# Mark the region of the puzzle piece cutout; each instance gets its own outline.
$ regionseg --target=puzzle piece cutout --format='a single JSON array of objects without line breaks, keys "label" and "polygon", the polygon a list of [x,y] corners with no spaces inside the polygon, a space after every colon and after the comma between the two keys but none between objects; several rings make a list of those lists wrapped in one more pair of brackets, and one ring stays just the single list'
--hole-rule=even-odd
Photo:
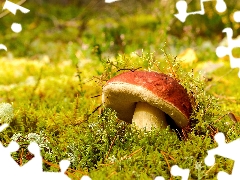
[{"label": "puzzle piece cutout", "polygon": [[0,44],[0,49],[2,49],[6,51],[7,51],[7,47],[3,44]]},{"label": "puzzle piece cutout", "polygon": [[1,132],[6,129],[9,125],[8,123],[5,123],[1,125],[0,128],[0,132]]},{"label": "puzzle piece cutout", "polygon": [[[37,143],[33,141],[31,142],[30,143],[27,150],[35,156],[32,159],[22,166],[19,166],[17,162],[12,158],[11,153],[16,151],[20,148],[19,147],[18,143],[15,141],[11,141],[7,147],[4,147],[0,141],[0,179],[4,179],[13,180],[18,179],[23,180],[30,180],[34,179],[39,180],[41,179],[50,180],[56,179],[61,180],[70,180],[70,179],[65,173],[70,164],[70,161],[66,160],[62,160],[59,164],[60,168],[60,172],[43,172],[43,169],[41,153],[41,149]],[[2,103],[0,109],[0,117],[4,119],[9,118],[11,118],[11,114],[13,114],[11,105],[7,103]],[[8,123],[4,123],[4,120],[0,126],[0,132],[4,131],[9,125]],[[90,176],[85,175],[80,179],[83,180],[91,180]]]},{"label": "puzzle piece cutout", "polygon": [[215,155],[217,155],[234,160],[234,165],[232,170],[232,174],[227,174],[226,172],[220,171],[217,176],[218,180],[235,180],[239,179],[240,175],[240,170],[239,172],[240,166],[240,155],[239,151],[240,147],[240,138],[237,139],[229,143],[226,143],[225,141],[225,137],[223,133],[219,132],[214,137],[215,141],[218,143],[218,147],[210,150],[208,150],[208,154],[206,158],[205,159],[205,164],[208,166],[213,166],[215,162]]},{"label": "puzzle piece cutout", "polygon": [[[188,180],[190,171],[189,169],[183,169],[178,166],[178,165],[174,165],[171,167],[171,171],[170,171],[173,176],[181,176],[182,180]],[[153,180],[165,180],[162,176],[158,176]]]},{"label": "puzzle piece cutout", "polygon": [[71,180],[68,176],[64,174],[68,167],[69,167],[70,163],[68,160],[64,160],[60,161],[60,172],[43,172],[42,165],[42,159],[40,151],[40,148],[36,142],[31,142],[29,146],[28,147],[29,152],[31,152],[34,156],[31,160],[22,166],[19,166],[15,160],[11,157],[11,153],[16,151],[20,148],[16,141],[12,141],[8,146],[9,147],[5,147],[0,143],[0,160],[1,158],[0,165],[0,179],[7,179],[12,180],[17,178],[19,179],[30,180],[35,179],[39,180],[41,179],[50,180],[54,179],[63,180]]},{"label": "puzzle piece cutout", "polygon": [[17,23],[13,23],[11,26],[12,31],[16,33],[17,33],[21,32],[22,28],[21,24]]},{"label": "puzzle piece cutout", "polygon": [[201,9],[200,11],[190,12],[188,14],[187,9],[188,5],[186,1],[182,0],[181,0],[176,3],[176,9],[178,10],[178,14],[173,15],[181,21],[181,22],[185,22],[186,18],[190,15],[198,14],[203,15],[205,13],[204,4],[202,3],[209,1],[217,1],[216,5],[215,7],[218,12],[224,12],[227,8],[225,3],[224,0],[200,0],[200,5]]},{"label": "puzzle piece cutout", "polygon": [[12,143],[11,141],[7,147],[4,147],[1,142],[0,143],[0,160],[1,158],[0,165],[0,177],[1,179],[5,179],[7,177],[8,179],[12,179],[15,177],[13,177],[15,173],[19,174],[19,166],[15,160],[11,157],[11,153],[17,151],[19,149],[19,145],[16,142],[12,141]]},{"label": "puzzle piece cutout", "polygon": [[116,2],[121,0],[105,0],[105,3],[111,3]]},{"label": "puzzle piece cutout", "polygon": [[[60,172],[43,172],[42,165],[42,159],[40,151],[40,148],[36,142],[31,142],[29,146],[28,147],[29,152],[31,152],[34,156],[31,160],[22,166],[19,166],[15,160],[11,157],[11,153],[16,151],[20,148],[19,147],[18,143],[14,141],[11,141],[7,147],[4,147],[0,141],[0,179],[2,179],[15,180],[16,178],[22,180],[34,180],[32,179],[39,180],[56,180],[54,179],[61,180],[71,180],[68,176],[64,174],[68,167],[69,167],[70,163],[68,160],[64,160],[60,161],[59,165],[60,167]],[[91,180],[90,176],[85,175],[83,176],[82,176],[81,180]]]},{"label": "puzzle piece cutout", "polygon": [[82,176],[81,180],[92,180],[89,176],[85,175],[83,176]]},{"label": "puzzle piece cutout", "polygon": [[28,13],[30,10],[21,6],[11,2],[7,0],[6,1],[3,7],[3,11],[5,9],[7,9],[12,13],[15,15],[17,10],[19,10],[23,13]]},{"label": "puzzle piece cutout", "polygon": [[240,11],[236,11],[235,13],[234,11],[233,17],[235,22],[239,23],[240,21]]},{"label": "puzzle piece cutout", "polygon": [[233,68],[239,68],[239,69],[238,77],[240,78],[240,58],[235,58],[232,53],[232,50],[235,48],[240,47],[240,39],[232,39],[233,34],[233,30],[230,28],[224,28],[222,32],[226,33],[227,37],[228,47],[222,46],[218,46],[216,49],[216,55],[221,58],[227,55],[229,56],[230,60],[230,67]]}]

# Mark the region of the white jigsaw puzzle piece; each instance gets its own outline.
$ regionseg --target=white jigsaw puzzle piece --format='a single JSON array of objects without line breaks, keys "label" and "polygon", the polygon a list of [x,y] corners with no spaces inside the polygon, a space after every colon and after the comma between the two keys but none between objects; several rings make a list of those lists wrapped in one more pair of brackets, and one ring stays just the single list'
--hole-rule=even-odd
[{"label": "white jigsaw puzzle piece", "polygon": [[215,155],[218,155],[223,157],[228,158],[234,161],[234,165],[232,170],[232,174],[230,175],[225,172],[220,171],[217,176],[218,179],[221,180],[227,179],[230,180],[235,180],[239,179],[240,175],[240,170],[239,172],[240,166],[240,156],[239,152],[240,146],[240,138],[237,139],[229,143],[226,143],[224,134],[219,132],[219,133],[216,134],[214,138],[218,144],[218,147],[210,150],[209,149],[207,157],[205,159],[205,164],[208,166],[212,166],[215,162]]},{"label": "white jigsaw puzzle piece", "polygon": [[89,176],[85,175],[84,174],[80,180],[92,180]]},{"label": "white jigsaw puzzle piece", "polygon": [[[227,37],[228,45],[228,47],[222,46],[218,46],[216,49],[216,53],[219,58],[220,56],[220,58],[225,56],[228,55],[230,60],[230,67],[233,68],[240,68],[240,62],[240,58],[235,58],[232,53],[232,50],[235,48],[240,47],[240,39],[232,39],[233,35],[233,31],[232,28],[224,28],[222,32],[226,33]],[[238,76],[240,79],[240,69],[239,70]]]},{"label": "white jigsaw puzzle piece", "polygon": [[21,24],[17,23],[13,23],[11,26],[12,31],[16,33],[18,33],[22,31],[22,27]]},{"label": "white jigsaw puzzle piece", "polygon": [[43,171],[42,164],[42,159],[41,155],[40,148],[36,142],[31,142],[29,146],[28,147],[29,152],[33,154],[34,156],[33,158],[21,167],[21,172],[24,174],[28,172],[32,172],[34,174],[41,173]]},{"label": "white jigsaw puzzle piece", "polygon": [[105,0],[105,3],[111,3],[116,2],[121,0]]},{"label": "white jigsaw puzzle piece", "polygon": [[0,45],[0,49],[2,49],[6,51],[7,51],[7,47],[5,45],[1,44]]},{"label": "white jigsaw puzzle piece", "polygon": [[176,3],[176,9],[178,10],[178,14],[173,15],[181,21],[181,22],[185,22],[185,21],[187,17],[187,16],[197,14],[203,15],[205,12],[204,6],[204,2],[211,1],[217,1],[216,6],[217,7],[215,7],[218,12],[224,12],[227,8],[225,3],[224,0],[200,0],[200,5],[201,9],[199,11],[189,12],[188,14],[187,9],[188,5],[186,1],[185,0],[181,0]]},{"label": "white jigsaw puzzle piece", "polygon": [[30,10],[21,6],[11,2],[7,0],[6,1],[3,7],[3,11],[5,9],[7,9],[12,13],[15,15],[17,10],[19,10],[23,13],[28,13]]},{"label": "white jigsaw puzzle piece", "polygon": [[13,179],[15,176],[16,178],[15,173],[19,174],[18,173],[20,172],[20,168],[16,161],[12,158],[11,153],[17,151],[19,149],[19,145],[15,141],[11,141],[7,147],[5,147],[3,146],[1,142],[0,143],[0,160],[1,158],[0,165],[0,179]]},{"label": "white jigsaw puzzle piece", "polygon": [[216,6],[215,7],[218,12],[221,13],[225,11],[226,11],[227,7],[225,2],[223,1],[225,0],[217,0]]},{"label": "white jigsaw puzzle piece", "polygon": [[234,21],[239,23],[240,21],[240,11],[236,11],[236,13],[235,11],[233,15]]},{"label": "white jigsaw puzzle piece", "polygon": [[[170,171],[173,176],[181,176],[182,180],[188,180],[190,171],[189,169],[183,169],[178,166],[178,165],[174,165],[171,167],[171,171]],[[165,180],[164,177],[160,176],[158,176],[153,180]]]},{"label": "white jigsaw puzzle piece", "polygon": [[174,176],[181,176],[182,180],[188,180],[190,171],[189,169],[183,169],[178,166],[179,165],[175,165],[171,167],[171,174]]},{"label": "white jigsaw puzzle piece", "polygon": [[9,126],[9,124],[7,123],[5,123],[1,125],[0,128],[0,132],[1,132]]},{"label": "white jigsaw puzzle piece", "polygon": [[6,179],[11,180],[18,179],[23,180],[21,179],[28,180],[55,180],[53,179],[62,180],[71,180],[65,173],[70,164],[70,161],[66,160],[62,160],[59,164],[60,168],[60,172],[43,172],[42,165],[42,159],[40,151],[40,148],[36,142],[31,142],[29,146],[28,147],[29,152],[31,152],[34,156],[31,160],[22,166],[19,166],[16,161],[12,158],[11,153],[17,151],[19,148],[18,142],[13,141],[6,147],[5,147],[0,143],[0,179]]},{"label": "white jigsaw puzzle piece", "polygon": [[165,178],[161,176],[157,176],[157,178],[156,176],[154,180],[165,180]]}]

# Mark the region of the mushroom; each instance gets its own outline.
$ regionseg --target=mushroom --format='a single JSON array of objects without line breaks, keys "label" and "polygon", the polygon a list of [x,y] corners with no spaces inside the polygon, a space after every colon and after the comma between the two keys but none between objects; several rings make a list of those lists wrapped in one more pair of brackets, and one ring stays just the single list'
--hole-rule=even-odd
[{"label": "mushroom", "polygon": [[190,100],[186,91],[182,85],[181,85],[174,79],[165,74],[161,73],[144,71],[129,71],[116,76],[111,79],[105,84],[103,88],[102,99],[103,104],[107,107],[111,108],[117,112],[117,117],[122,120],[129,123],[134,123],[139,129],[144,128],[149,131],[152,127],[161,128],[166,128],[168,125],[166,114],[171,117],[171,118],[179,128],[183,128],[189,124],[189,120],[192,109],[191,105]]}]

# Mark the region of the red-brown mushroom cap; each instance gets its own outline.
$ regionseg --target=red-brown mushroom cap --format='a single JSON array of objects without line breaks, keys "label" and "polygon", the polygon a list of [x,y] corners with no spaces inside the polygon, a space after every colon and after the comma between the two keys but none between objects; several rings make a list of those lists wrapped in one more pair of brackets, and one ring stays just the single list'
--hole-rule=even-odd
[{"label": "red-brown mushroom cap", "polygon": [[136,103],[139,102],[146,102],[153,106],[158,108],[167,114],[175,121],[176,125],[182,128],[188,125],[190,116],[192,109],[190,101],[187,92],[182,85],[181,85],[174,79],[165,74],[161,73],[144,71],[129,71],[116,76],[109,80],[103,88],[102,100],[105,106],[111,108],[117,112],[118,118],[127,122],[131,123],[132,121]]}]

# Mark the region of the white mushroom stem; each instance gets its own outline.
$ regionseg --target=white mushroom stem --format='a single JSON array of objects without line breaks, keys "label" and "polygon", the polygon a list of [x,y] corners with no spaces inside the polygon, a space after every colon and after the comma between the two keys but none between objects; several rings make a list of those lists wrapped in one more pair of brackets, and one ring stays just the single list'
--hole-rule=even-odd
[{"label": "white mushroom stem", "polygon": [[136,127],[140,129],[145,128],[146,128],[147,131],[150,131],[152,127],[159,128],[166,128],[168,125],[166,121],[166,117],[164,112],[159,109],[144,102],[137,102],[132,121],[132,123],[135,123]]}]

